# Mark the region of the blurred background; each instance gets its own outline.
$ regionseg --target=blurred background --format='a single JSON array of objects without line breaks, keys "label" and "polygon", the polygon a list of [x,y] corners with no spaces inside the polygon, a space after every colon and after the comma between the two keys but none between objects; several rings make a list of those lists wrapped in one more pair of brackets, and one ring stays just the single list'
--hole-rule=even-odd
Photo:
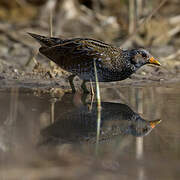
[{"label": "blurred background", "polygon": [[[105,0],[13,0],[9,1],[5,0],[0,0],[0,58],[1,66],[5,66],[9,63],[18,67],[18,68],[27,65],[35,52],[39,46],[33,39],[28,36],[26,32],[31,32],[43,35],[51,35],[63,38],[80,37],[88,37],[98,39],[115,45],[124,48],[129,48],[144,47],[151,51],[155,57],[157,57],[168,71],[161,68],[154,68],[160,74],[166,75],[170,73],[177,75],[180,71],[180,63],[179,59],[180,51],[180,1],[178,0]],[[5,68],[0,67],[0,72],[2,72]]]},{"label": "blurred background", "polygon": [[[179,127],[180,107],[179,85],[180,75],[180,0],[0,0],[0,129],[0,179],[4,180],[15,179],[31,179],[35,180],[46,179],[93,179],[97,180],[108,179],[137,179],[141,180],[156,179],[179,179],[180,139]],[[52,64],[44,57],[38,54],[39,44],[30,37],[27,32],[35,33],[47,36],[54,36],[63,38],[86,37],[98,39],[122,48],[132,48],[143,47],[149,50],[161,63],[161,67],[144,66],[129,79],[120,82],[100,84],[102,102],[113,102],[117,105],[122,103],[127,107],[130,117],[135,113],[149,122],[150,120],[161,119],[161,123],[146,136],[138,137],[121,134],[114,139],[109,138],[107,142],[99,145],[99,154],[95,154],[95,145],[63,143],[56,136],[57,144],[54,143],[54,136],[50,134],[52,141],[48,140],[40,145],[41,133],[57,122],[66,115],[61,115],[66,112],[70,118],[77,117],[73,114],[81,107],[87,109],[87,116],[91,115],[90,106],[83,106],[80,94],[66,94],[69,87],[67,80],[68,73]],[[117,126],[116,121],[109,121],[109,131]],[[109,112],[109,116],[113,118],[117,113],[117,108],[115,111]],[[63,124],[62,129],[69,135],[73,130],[65,129]],[[60,132],[59,127],[54,129],[55,134]],[[85,114],[77,118],[84,121]],[[58,95],[58,99],[53,97]],[[72,137],[76,137],[72,132]]]}]

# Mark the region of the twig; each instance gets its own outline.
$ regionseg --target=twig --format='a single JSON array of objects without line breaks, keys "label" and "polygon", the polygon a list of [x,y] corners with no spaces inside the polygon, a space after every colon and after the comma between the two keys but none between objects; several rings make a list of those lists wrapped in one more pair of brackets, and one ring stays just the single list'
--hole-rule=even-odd
[{"label": "twig", "polygon": [[143,13],[143,0],[136,0],[137,14],[137,20],[139,20],[139,19]]},{"label": "twig", "polygon": [[174,25],[180,23],[180,15],[179,15],[172,17],[168,19],[168,22],[172,25]]},{"label": "twig", "polygon": [[178,51],[168,56],[163,58],[163,60],[169,60],[174,59],[180,55],[180,50],[178,50]]},{"label": "twig", "polygon": [[49,36],[52,37],[53,35],[53,14],[52,9],[50,9],[49,20]]},{"label": "twig", "polygon": [[[171,38],[180,32],[180,26],[177,26],[173,28],[169,31],[168,30],[167,37],[167,38]],[[164,38],[164,34],[162,34],[162,35],[158,37],[158,38],[154,40],[154,43],[158,43],[160,41]]]},{"label": "twig", "polygon": [[[49,0],[50,9],[49,10],[49,36],[52,37],[53,37],[53,8],[55,4],[51,2],[53,1]],[[50,61],[49,64],[52,69],[54,68],[55,64],[53,61]]]},{"label": "twig", "polygon": [[136,9],[135,4],[135,0],[129,0],[129,34],[131,34],[135,31],[136,27],[136,18],[135,7]]},{"label": "twig", "polygon": [[167,0],[163,0],[159,5],[159,6],[152,11],[140,24],[138,28],[137,27],[133,34],[130,35],[129,38],[128,38],[122,43],[120,47],[121,47],[128,41],[132,40],[132,38],[133,38],[136,33],[137,35],[137,33],[143,25],[145,25],[150,19],[151,21],[152,16],[156,14],[159,9],[167,2]]}]

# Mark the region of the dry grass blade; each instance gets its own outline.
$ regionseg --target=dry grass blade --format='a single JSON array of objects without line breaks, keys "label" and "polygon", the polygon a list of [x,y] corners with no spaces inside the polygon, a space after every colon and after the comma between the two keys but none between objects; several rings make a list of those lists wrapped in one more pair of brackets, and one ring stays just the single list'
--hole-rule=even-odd
[{"label": "dry grass blade", "polygon": [[51,8],[49,16],[49,34],[51,38],[53,35],[53,13]]},{"label": "dry grass blade", "polygon": [[[52,37],[53,37],[53,8],[50,8],[49,15],[49,36]],[[51,68],[53,69],[55,65],[56,64],[52,61],[49,62]]]},{"label": "dry grass blade", "polygon": [[96,94],[97,98],[97,129],[96,144],[96,154],[98,154],[98,150],[99,140],[100,132],[101,116],[101,102],[100,93],[99,84],[97,72],[96,63],[94,59],[94,69],[96,84],[96,90],[97,94],[96,92],[97,96]]},{"label": "dry grass blade", "polygon": [[97,72],[96,63],[94,59],[94,69],[95,77],[96,87],[97,101],[97,108],[100,109],[101,109],[101,102],[100,93],[99,84]]}]

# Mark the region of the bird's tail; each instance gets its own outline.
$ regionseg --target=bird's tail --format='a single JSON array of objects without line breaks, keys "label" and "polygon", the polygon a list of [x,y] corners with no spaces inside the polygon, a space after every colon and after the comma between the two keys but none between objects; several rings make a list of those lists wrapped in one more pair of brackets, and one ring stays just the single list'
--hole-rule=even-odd
[{"label": "bird's tail", "polygon": [[28,33],[30,32],[27,33],[31,36],[41,44],[41,46],[46,47],[50,47],[63,42],[64,41],[58,38],[52,37],[47,37],[40,35],[32,33]]}]

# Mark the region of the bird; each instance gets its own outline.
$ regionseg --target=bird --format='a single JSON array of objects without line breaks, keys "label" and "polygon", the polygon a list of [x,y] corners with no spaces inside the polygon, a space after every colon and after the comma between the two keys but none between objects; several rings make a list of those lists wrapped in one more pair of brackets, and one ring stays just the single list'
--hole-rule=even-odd
[{"label": "bird", "polygon": [[[61,112],[57,111],[56,118],[55,122],[41,130],[42,142],[54,143],[58,142],[85,143],[95,143],[96,139],[97,127],[97,114],[99,113],[97,109],[97,103],[93,103],[91,111],[89,108],[90,103],[83,104],[82,106],[71,106],[72,101],[64,103],[64,101],[56,102],[56,109],[61,109]],[[151,120],[146,120],[137,113],[132,110],[128,105],[121,103],[105,102],[101,102],[101,112],[100,135],[99,139],[101,143],[113,140],[116,137],[123,137],[127,136],[142,137],[148,135],[161,121],[161,119]],[[70,104],[70,108],[68,107]]]},{"label": "bird", "polygon": [[83,81],[81,87],[84,93],[89,93],[89,92],[86,86],[86,82],[95,82],[94,64],[96,65],[98,81],[101,82],[105,82],[120,81],[125,79],[129,77],[134,73],[141,67],[147,64],[152,64],[160,66],[160,62],[153,57],[148,51],[142,48],[136,49],[122,49],[98,40],[87,38],[81,38],[63,39],[55,37],[48,37],[32,33],[27,33],[40,43],[41,47],[39,48],[39,52],[43,55],[47,57],[54,62],[63,69],[71,73],[71,74],[68,78],[73,94],[76,90],[73,82],[74,76],[79,76]]}]

